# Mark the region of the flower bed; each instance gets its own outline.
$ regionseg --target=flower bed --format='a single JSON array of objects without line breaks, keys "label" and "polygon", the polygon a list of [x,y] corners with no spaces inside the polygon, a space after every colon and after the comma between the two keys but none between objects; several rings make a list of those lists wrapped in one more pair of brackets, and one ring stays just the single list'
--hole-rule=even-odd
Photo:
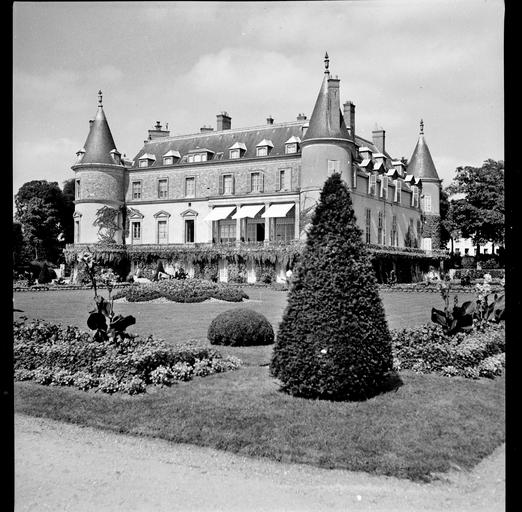
[{"label": "flower bed", "polygon": [[500,279],[505,278],[505,269],[499,269],[485,268],[483,269],[456,269],[453,275],[453,279],[460,279],[465,276],[469,276],[470,279],[474,280],[479,279],[483,279],[485,274],[489,274],[493,279]]},{"label": "flower bed", "polygon": [[[421,282],[417,283],[394,284],[392,285],[386,284],[378,285],[380,290],[392,292],[412,292],[435,293],[440,293],[440,283],[432,283]],[[451,281],[450,284],[452,293],[476,293],[476,283],[468,285],[462,285],[455,281]],[[491,284],[491,293],[498,293],[504,291],[504,287],[499,284]]]},{"label": "flower bed", "polygon": [[201,302],[206,300],[212,298],[233,302],[239,302],[244,299],[248,299],[248,295],[240,288],[220,283],[214,283],[209,281],[198,279],[189,279],[185,280],[166,280],[153,283],[147,283],[133,286],[119,291],[114,294],[114,299],[125,298],[130,302],[144,302],[162,297],[175,302]]},{"label": "flower bed", "polygon": [[[13,292],[39,291],[51,291],[74,290],[85,290],[92,289],[92,285],[88,285],[56,284],[47,284],[45,285],[31,285],[33,286],[15,285],[13,287]],[[111,286],[114,288],[125,288],[133,285],[130,283],[116,283]],[[106,289],[108,286],[101,284],[97,285],[98,289]]]},{"label": "flower bed", "polygon": [[439,325],[429,324],[414,328],[395,330],[391,331],[395,365],[397,370],[407,369],[422,373],[436,373],[448,376],[459,376],[469,378],[487,377],[492,378],[502,373],[505,361],[505,327],[503,322],[496,324],[487,324],[482,327],[475,327],[470,334],[458,333],[451,336],[445,334]]},{"label": "flower bed", "polygon": [[82,390],[92,389],[108,393],[121,392],[131,394],[145,392],[147,385],[171,385],[176,381],[185,381],[197,376],[204,376],[214,373],[237,369],[241,363],[239,359],[232,357],[224,357],[216,350],[189,342],[175,346],[168,345],[164,340],[156,339],[151,336],[146,338],[131,335],[116,343],[108,341],[101,342],[93,340],[89,334],[71,326],[66,327],[41,321],[14,321],[14,380],[32,380],[45,385],[74,386]]}]

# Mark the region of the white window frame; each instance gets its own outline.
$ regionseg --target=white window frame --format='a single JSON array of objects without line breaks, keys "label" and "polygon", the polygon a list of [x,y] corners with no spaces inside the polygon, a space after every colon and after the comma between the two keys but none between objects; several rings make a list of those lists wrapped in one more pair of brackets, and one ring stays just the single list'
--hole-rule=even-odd
[{"label": "white window frame", "polygon": [[[222,195],[234,195],[234,178],[233,174],[223,174],[222,177],[223,182],[223,186]],[[227,192],[226,188],[227,190],[226,184],[227,178],[229,179],[230,187],[230,191]]]},{"label": "white window frame", "polygon": [[139,160],[139,167],[141,168],[148,167],[149,165],[149,161],[146,159],[142,159],[144,160]]},{"label": "white window frame", "polygon": [[423,210],[426,212],[432,212],[432,200],[431,195],[429,195],[425,194],[423,200]]},{"label": "white window frame", "polygon": [[[184,187],[184,197],[193,198],[196,196],[196,180],[195,176],[185,176]],[[188,191],[187,184],[192,181],[193,186],[193,190],[192,194],[189,194]]]},{"label": "white window frame", "polygon": [[412,188],[412,193],[411,206],[414,207],[418,207],[419,205],[419,190],[417,186],[416,185],[412,185],[411,190]]},{"label": "white window frame", "polygon": [[[139,199],[143,198],[142,197],[142,181],[140,180],[135,180],[131,182],[131,196],[132,200]],[[135,185],[139,185],[139,192],[137,197],[134,189]]]},{"label": "white window frame", "polygon": [[[169,189],[169,182],[168,178],[158,178],[157,181],[157,198],[160,199],[168,199],[169,193],[168,195]],[[160,184],[164,182],[166,185],[165,196],[161,196],[162,192],[160,188]]]},{"label": "white window frame", "polygon": [[256,156],[261,157],[269,156],[268,155],[268,146],[260,146],[256,148]]},{"label": "white window frame", "polygon": [[293,143],[291,143],[285,144],[285,154],[293,154],[297,153],[297,143],[295,142]]},{"label": "white window frame", "polygon": [[75,220],[74,231],[74,237],[75,243],[80,243],[80,218],[76,218]]},{"label": "white window frame", "polygon": [[396,179],[395,187],[394,202],[401,203],[402,195],[402,182],[398,179]]},{"label": "white window frame", "polygon": [[380,195],[381,198],[388,199],[388,177],[386,176],[381,176],[381,180]]},{"label": "white window frame", "polygon": [[377,176],[374,172],[369,174],[368,187],[368,194],[374,196],[376,195],[377,191]]},{"label": "white window frame", "polygon": [[[141,221],[137,220],[131,220],[130,222],[131,226],[129,227],[131,227],[130,232],[131,230],[131,242],[137,241],[141,241],[142,230]],[[137,227],[139,232],[139,236],[135,236],[135,228]]]},{"label": "white window frame", "polygon": [[367,244],[371,243],[371,210],[370,208],[366,208],[365,215],[365,241]]},{"label": "white window frame", "polygon": [[357,165],[354,163],[352,163],[352,188],[355,189],[357,188]]},{"label": "white window frame", "polygon": [[234,148],[236,149],[230,149],[229,152],[229,158],[232,159],[239,159],[241,156],[240,149],[238,148]]},{"label": "white window frame", "polygon": [[166,156],[168,157],[163,157],[163,165],[172,165],[174,162],[174,160],[172,156]]},{"label": "white window frame", "polygon": [[[287,191],[291,190],[291,170],[290,168],[286,168],[284,169],[278,169],[278,191]],[[282,175],[284,178],[283,182],[282,180]]]},{"label": "white window frame", "polygon": [[[264,177],[262,171],[251,171],[249,178],[250,182],[249,183],[249,189],[250,193],[262,193],[264,190]],[[255,183],[256,187],[253,187]]]},{"label": "white window frame", "polygon": [[75,198],[77,199],[81,199],[81,181],[80,179],[76,179],[75,182]]}]

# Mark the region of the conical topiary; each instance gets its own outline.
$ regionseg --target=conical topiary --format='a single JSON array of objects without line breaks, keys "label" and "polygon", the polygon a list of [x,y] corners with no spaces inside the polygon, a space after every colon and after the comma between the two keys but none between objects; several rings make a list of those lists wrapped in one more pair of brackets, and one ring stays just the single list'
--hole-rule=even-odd
[{"label": "conical topiary", "polygon": [[294,271],[292,285],[288,295],[288,303],[278,332],[270,367],[271,374],[282,382],[282,389],[295,396],[339,400],[359,400],[371,397],[383,390],[392,367],[392,354],[391,339],[371,262],[355,217],[349,192],[338,173],[334,173],[325,183],[313,216],[304,251]]}]

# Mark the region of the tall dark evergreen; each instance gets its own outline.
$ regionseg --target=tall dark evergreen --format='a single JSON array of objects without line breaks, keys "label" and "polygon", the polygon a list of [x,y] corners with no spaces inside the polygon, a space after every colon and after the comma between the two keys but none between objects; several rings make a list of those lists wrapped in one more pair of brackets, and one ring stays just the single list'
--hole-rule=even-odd
[{"label": "tall dark evergreen", "polygon": [[295,396],[339,400],[359,400],[371,397],[383,390],[393,361],[390,335],[371,262],[354,214],[350,194],[339,174],[334,173],[325,183],[313,216],[304,251],[293,274],[293,283],[288,295],[288,303],[278,332],[270,367],[271,373],[282,382],[282,389]]}]

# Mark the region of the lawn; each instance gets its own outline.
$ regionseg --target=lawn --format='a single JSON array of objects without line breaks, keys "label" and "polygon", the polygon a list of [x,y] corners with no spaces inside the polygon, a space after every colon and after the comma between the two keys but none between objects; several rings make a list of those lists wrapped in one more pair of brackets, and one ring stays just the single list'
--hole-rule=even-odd
[{"label": "lawn", "polygon": [[[248,363],[240,370],[179,383],[170,388],[154,388],[146,394],[135,396],[83,392],[72,388],[48,387],[26,382],[15,384],[15,410],[22,413],[134,434],[163,438],[175,442],[183,442],[288,462],[300,462],[328,468],[339,468],[420,480],[428,480],[433,472],[446,472],[454,464],[469,470],[504,441],[504,378],[471,380],[403,372],[404,385],[397,390],[363,402],[344,403],[294,398],[279,391],[277,381],[270,377],[267,366],[272,347],[239,348],[236,353]],[[135,330],[144,334],[152,333],[173,341],[204,337],[210,320],[221,311],[241,304],[205,303],[201,304],[118,304],[117,312],[136,315]],[[27,316],[84,327],[92,292],[71,292],[16,293],[15,303]],[[431,305],[441,306],[439,295],[412,293],[382,293],[390,327],[398,327],[427,322]],[[244,304],[266,315],[275,328],[280,320],[286,301],[286,293],[263,289],[247,289],[253,302]],[[233,348],[220,348],[230,354]]]}]

